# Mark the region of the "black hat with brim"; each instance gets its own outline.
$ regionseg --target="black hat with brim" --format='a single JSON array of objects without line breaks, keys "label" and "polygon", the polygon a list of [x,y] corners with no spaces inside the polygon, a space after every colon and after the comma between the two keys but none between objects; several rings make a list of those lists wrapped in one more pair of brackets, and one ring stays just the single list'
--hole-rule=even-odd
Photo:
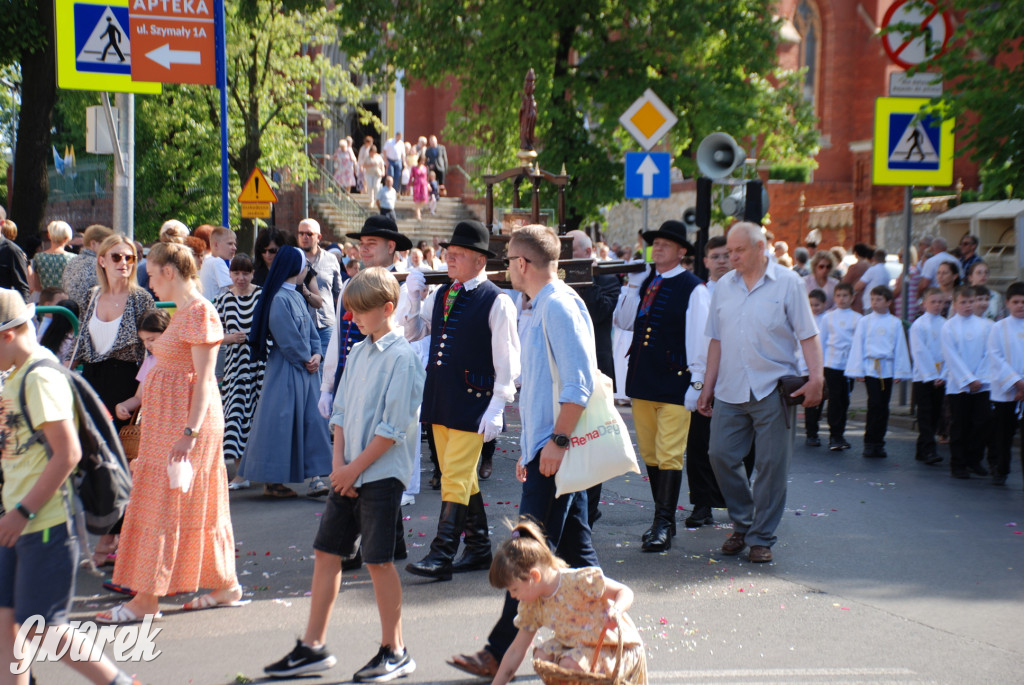
[{"label": "black hat with brim", "polygon": [[665,222],[655,231],[647,231],[642,234],[643,239],[650,245],[657,238],[664,238],[675,242],[687,249],[687,254],[693,256],[695,251],[693,246],[687,239],[687,232],[686,225],[680,221],[670,220]]},{"label": "black hat with brim", "polygon": [[358,240],[363,237],[380,237],[396,243],[396,251],[403,251],[410,250],[413,246],[411,240],[399,232],[395,221],[389,217],[382,215],[371,215],[365,219],[362,229],[357,233],[347,233],[346,237]]},{"label": "black hat with brim", "polygon": [[491,258],[497,257],[496,253],[489,249],[490,239],[490,233],[484,225],[477,221],[470,220],[460,222],[455,226],[451,240],[447,242],[441,242],[440,246],[444,248],[456,246],[479,252]]}]

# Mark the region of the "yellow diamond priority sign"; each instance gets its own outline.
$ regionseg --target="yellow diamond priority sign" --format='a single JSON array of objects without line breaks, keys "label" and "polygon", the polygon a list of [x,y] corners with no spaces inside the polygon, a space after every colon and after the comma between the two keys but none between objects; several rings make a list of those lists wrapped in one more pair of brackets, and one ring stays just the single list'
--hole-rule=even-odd
[{"label": "yellow diamond priority sign", "polygon": [[651,89],[647,89],[642,96],[633,103],[619,119],[621,123],[645,150],[649,150],[677,123],[678,119],[668,107]]}]

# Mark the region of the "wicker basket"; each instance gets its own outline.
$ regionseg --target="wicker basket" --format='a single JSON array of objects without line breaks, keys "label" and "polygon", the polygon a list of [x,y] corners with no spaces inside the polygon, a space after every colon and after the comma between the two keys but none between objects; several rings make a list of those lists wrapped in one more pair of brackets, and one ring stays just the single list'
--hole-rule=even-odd
[{"label": "wicker basket", "polygon": [[140,412],[138,408],[133,414],[128,424],[122,427],[119,432],[119,437],[126,457],[130,461],[138,457],[141,433]]},{"label": "wicker basket", "polygon": [[[618,637],[615,666],[612,674],[597,673],[566,669],[546,660],[534,659],[532,663],[535,670],[545,685],[636,685],[622,678],[623,632],[621,628],[617,631]],[[596,668],[599,662],[599,656],[604,643],[605,633],[603,629],[594,653],[592,669]]]}]

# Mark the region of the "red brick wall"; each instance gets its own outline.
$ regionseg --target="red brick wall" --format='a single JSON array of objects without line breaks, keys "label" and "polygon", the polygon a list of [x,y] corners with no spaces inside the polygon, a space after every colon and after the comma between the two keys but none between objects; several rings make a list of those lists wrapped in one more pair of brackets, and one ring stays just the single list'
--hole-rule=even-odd
[{"label": "red brick wall", "polygon": [[449,83],[449,87],[437,88],[413,81],[405,91],[405,129],[402,136],[414,143],[419,136],[436,135],[440,144],[445,146],[449,164],[449,170],[444,183],[450,196],[462,196],[468,191],[465,176],[453,167],[460,165],[465,168],[466,150],[463,146],[445,138],[442,133],[446,124],[446,118],[458,91],[453,81]]}]

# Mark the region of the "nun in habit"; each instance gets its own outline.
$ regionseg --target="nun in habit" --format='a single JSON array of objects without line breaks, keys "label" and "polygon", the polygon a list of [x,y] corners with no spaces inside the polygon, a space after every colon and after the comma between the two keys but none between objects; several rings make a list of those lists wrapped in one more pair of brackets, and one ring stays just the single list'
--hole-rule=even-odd
[{"label": "nun in habit", "polygon": [[[300,249],[283,245],[273,261],[254,311],[249,341],[254,359],[267,360],[263,390],[254,414],[251,431],[240,466],[240,475],[247,480],[265,483],[264,495],[286,499],[298,495],[284,483],[297,483],[331,473],[332,453],[327,423],[319,414],[317,404],[321,380],[319,368],[322,356],[320,340],[306,303],[297,288],[307,272],[307,260]],[[275,341],[268,354],[267,338]]]}]

